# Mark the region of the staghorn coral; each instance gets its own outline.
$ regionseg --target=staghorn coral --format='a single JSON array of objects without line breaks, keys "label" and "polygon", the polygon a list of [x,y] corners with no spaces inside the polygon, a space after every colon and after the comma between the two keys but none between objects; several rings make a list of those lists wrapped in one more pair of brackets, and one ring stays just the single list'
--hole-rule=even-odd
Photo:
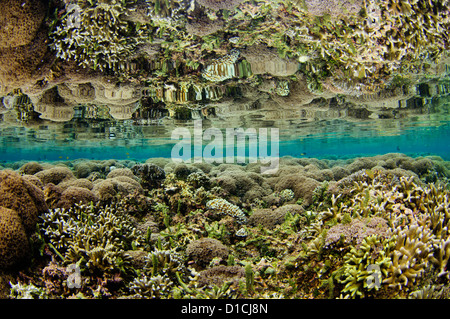
[{"label": "staghorn coral", "polygon": [[[363,239],[363,240],[359,249],[352,247],[351,251],[344,256],[344,264],[342,268],[342,273],[338,280],[341,284],[346,284],[342,292],[353,298],[358,297],[363,297],[373,289],[377,290],[381,287],[368,280],[370,277],[373,282],[374,280],[374,276],[378,276],[381,283],[381,277],[386,276],[389,268],[391,264],[391,260],[388,254],[392,251],[393,242],[390,238],[386,239],[381,239],[376,235],[372,235]],[[369,268],[370,265],[376,265],[378,269],[376,272]]]},{"label": "staghorn coral", "polygon": [[89,273],[114,273],[123,271],[123,266],[130,262],[130,256],[124,252],[134,246],[138,246],[143,239],[137,232],[133,224],[127,216],[120,212],[120,207],[108,206],[103,208],[98,205],[86,205],[76,204],[68,210],[57,208],[51,210],[42,216],[40,226],[44,237],[54,248],[58,256],[67,264],[78,263],[82,271]]},{"label": "staghorn coral", "polygon": [[136,298],[148,298],[155,299],[168,298],[171,296],[173,283],[167,276],[157,275],[151,277],[143,276],[134,279],[130,286],[130,290]]},{"label": "staghorn coral", "polygon": [[389,277],[383,280],[383,283],[389,284],[390,287],[401,288],[409,284],[413,284],[422,274],[427,266],[432,257],[433,249],[433,242],[434,236],[430,230],[422,226],[414,225],[415,224],[403,228],[399,227],[393,232],[393,234],[396,241],[395,249],[392,254],[392,262],[389,271]]}]

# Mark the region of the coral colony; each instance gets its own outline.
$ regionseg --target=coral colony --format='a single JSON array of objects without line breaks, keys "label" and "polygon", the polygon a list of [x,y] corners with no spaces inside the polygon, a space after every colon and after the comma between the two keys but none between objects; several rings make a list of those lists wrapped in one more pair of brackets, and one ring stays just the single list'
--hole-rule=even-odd
[{"label": "coral colony", "polygon": [[[420,0],[168,0],[0,0],[0,253],[0,298],[60,299],[65,298],[231,299],[364,298],[450,298],[450,219],[450,161],[433,153],[402,153],[409,140],[384,153],[345,156],[342,145],[320,144],[320,151],[337,150],[331,156],[314,158],[296,146],[295,156],[282,156],[282,128],[303,129],[311,121],[318,121],[307,137],[365,131],[367,120],[375,125],[377,134],[399,135],[408,119],[417,119],[414,129],[423,133],[421,119],[426,115],[434,130],[448,126],[450,1]],[[146,151],[163,149],[169,144],[169,154],[136,158],[121,150],[137,146],[144,157]],[[40,146],[65,144],[57,159],[47,159]],[[218,308],[188,304],[180,312],[214,314]],[[237,305],[223,310],[244,313],[266,313],[263,303],[257,308]],[[369,138],[357,137],[354,147],[370,147]],[[447,136],[439,137],[436,150],[448,149]],[[73,156],[75,143],[87,155],[83,158]],[[96,144],[107,157],[98,158],[91,145]],[[350,119],[346,129],[332,121]],[[149,134],[157,145],[147,145]],[[302,144],[309,141],[293,134]],[[30,161],[28,154],[39,154]]]}]

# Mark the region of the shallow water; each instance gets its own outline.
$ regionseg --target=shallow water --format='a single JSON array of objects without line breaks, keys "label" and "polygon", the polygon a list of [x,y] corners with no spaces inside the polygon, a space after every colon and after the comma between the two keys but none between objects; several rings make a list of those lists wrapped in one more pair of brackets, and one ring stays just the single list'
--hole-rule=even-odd
[{"label": "shallow water", "polygon": [[[447,32],[436,32],[450,25],[449,5],[431,1],[403,1],[398,9],[388,1],[351,1],[350,18],[337,15],[334,6],[315,1],[213,0],[181,1],[69,1],[35,2],[12,0],[8,18],[18,13],[40,29],[24,38],[0,34],[0,198],[0,246],[0,298],[36,297],[41,298],[219,298],[319,298],[366,297],[375,298],[450,297],[449,248],[450,210],[448,181],[450,177],[450,76]],[[79,21],[90,20],[92,14],[109,16],[109,5],[122,14],[99,20],[101,25],[130,46],[116,56],[96,30]],[[406,34],[410,44],[391,37],[403,37],[411,19],[432,24],[423,33]],[[362,279],[374,279],[369,270],[383,268],[383,282],[375,289]],[[276,161],[276,170],[263,173],[265,156]],[[68,271],[74,266],[80,281],[72,288]],[[223,284],[223,277],[231,276],[233,290]],[[14,22],[0,20],[0,33]],[[348,1],[328,0],[332,4],[350,5]],[[37,22],[27,9],[43,19]],[[391,30],[391,23],[406,23]],[[42,54],[34,61],[29,54]],[[23,243],[23,251],[13,248]],[[226,1],[231,7],[221,8]]]}]

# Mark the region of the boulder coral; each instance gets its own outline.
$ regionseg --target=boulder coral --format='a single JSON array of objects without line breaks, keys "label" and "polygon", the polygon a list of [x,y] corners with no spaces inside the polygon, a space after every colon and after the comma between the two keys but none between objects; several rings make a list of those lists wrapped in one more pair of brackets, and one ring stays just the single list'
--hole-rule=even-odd
[{"label": "boulder coral", "polygon": [[197,3],[207,8],[214,10],[221,10],[223,9],[228,10],[233,9],[245,0],[197,0]]},{"label": "boulder coral", "polygon": [[228,256],[229,252],[229,248],[216,239],[210,238],[200,238],[202,239],[195,240],[188,244],[186,249],[186,253],[189,259],[194,261],[196,265],[204,269],[214,258],[218,258],[222,260],[226,260]]},{"label": "boulder coral", "polygon": [[7,91],[23,85],[30,85],[45,75],[54,59],[47,44],[47,32],[44,20],[48,5],[46,0],[33,1],[31,0],[20,1],[16,0],[1,0],[0,5],[2,12],[0,19],[0,83],[2,83],[2,89]]},{"label": "boulder coral", "polygon": [[48,210],[48,208],[45,202],[43,192],[33,184],[24,179],[14,171],[10,170],[0,171],[0,206],[16,211],[23,224],[25,232],[28,235],[35,231],[36,224],[38,220],[38,216]]},{"label": "boulder coral", "polygon": [[53,183],[53,184],[57,185],[62,182],[67,182],[68,180],[75,179],[75,177],[71,169],[65,166],[56,166],[38,172],[34,175],[38,177],[42,182],[45,185],[49,183]]},{"label": "boulder coral", "polygon": [[9,209],[0,206],[0,269],[8,268],[24,261],[30,254],[30,249],[26,232],[21,219],[16,211]]}]

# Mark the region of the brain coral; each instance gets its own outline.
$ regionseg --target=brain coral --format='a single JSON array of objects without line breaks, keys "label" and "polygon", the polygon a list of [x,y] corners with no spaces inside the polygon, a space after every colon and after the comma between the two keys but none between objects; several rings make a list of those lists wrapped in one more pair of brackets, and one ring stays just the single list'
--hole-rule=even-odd
[{"label": "brain coral", "polygon": [[44,200],[44,195],[42,191],[33,184],[27,181],[15,172],[11,170],[0,171],[0,206],[15,210],[22,221],[22,223],[27,234],[29,234],[34,231],[40,214],[46,212],[48,208]]},{"label": "brain coral", "polygon": [[245,0],[197,0],[197,3],[207,8],[214,10],[219,10],[224,9],[228,10],[233,9]]},{"label": "brain coral", "polygon": [[0,268],[7,268],[23,261],[29,254],[29,246],[27,236],[24,228],[22,224],[22,221],[18,214],[13,210],[2,207],[0,207]]}]

